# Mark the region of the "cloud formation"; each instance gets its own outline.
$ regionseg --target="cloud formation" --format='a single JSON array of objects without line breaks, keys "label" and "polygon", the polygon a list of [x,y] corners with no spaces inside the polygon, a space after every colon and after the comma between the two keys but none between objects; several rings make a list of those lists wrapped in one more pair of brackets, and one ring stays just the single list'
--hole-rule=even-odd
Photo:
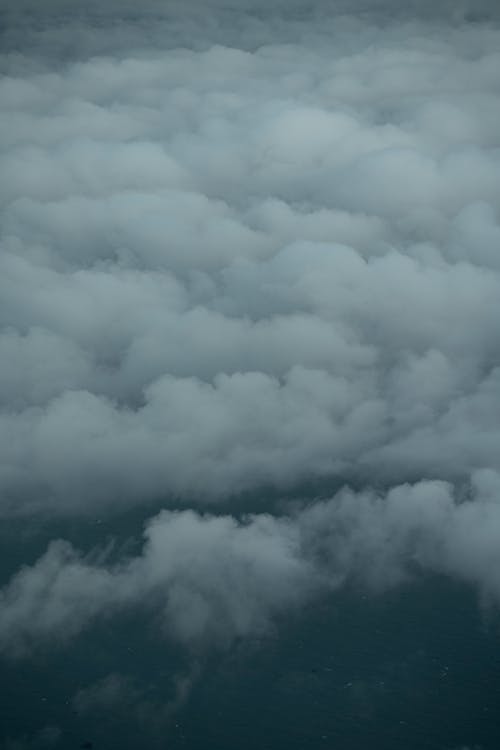
[{"label": "cloud formation", "polygon": [[468,498],[456,498],[449,483],[433,481],[395,487],[383,496],[370,491],[355,493],[345,489],[329,500],[314,503],[290,516],[253,515],[238,521],[228,516],[202,516],[191,511],[162,512],[148,523],[143,550],[138,556],[113,564],[81,554],[66,542],[56,540],[35,564],[20,571],[1,593],[0,647],[9,652],[22,653],[36,644],[70,639],[99,618],[112,616],[130,607],[152,608],[168,635],[195,649],[210,644],[228,645],[236,638],[265,633],[277,617],[345,584],[353,584],[371,592],[382,591],[427,572],[450,575],[478,587],[485,601],[500,604],[500,519],[500,476],[487,471],[476,474]]},{"label": "cloud formation", "polygon": [[[411,565],[468,579],[496,600],[499,586],[492,574],[500,432],[500,260],[499,31],[496,5],[436,3],[390,4],[294,4],[289,13],[231,1],[206,7],[148,4],[136,19],[127,5],[88,6],[69,18],[58,3],[46,4],[43,19],[30,2],[6,9],[0,89],[0,198],[2,217],[0,268],[0,517],[114,515],[149,504],[206,503],[211,515],[163,512],[148,523],[143,554],[116,566],[95,563],[66,543],[56,540],[35,565],[19,572],[3,591],[0,641],[23,648],[35,637],[74,636],[96,618],[130,606],[159,604],[167,631],[189,643],[211,637],[229,639],[263,629],[279,614],[352,577],[385,586],[406,576]],[[273,506],[242,523],[232,516],[232,501],[240,492],[260,493],[263,487],[278,489],[284,516]],[[292,510],[286,500],[309,481],[356,487],[329,500],[306,498],[305,509]],[[472,499],[459,500],[473,486]]]}]

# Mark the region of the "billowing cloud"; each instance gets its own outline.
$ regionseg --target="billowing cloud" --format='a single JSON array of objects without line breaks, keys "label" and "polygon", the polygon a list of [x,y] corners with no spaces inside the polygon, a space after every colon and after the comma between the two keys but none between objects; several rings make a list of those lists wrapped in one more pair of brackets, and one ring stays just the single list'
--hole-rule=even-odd
[{"label": "billowing cloud", "polygon": [[190,511],[179,513],[164,512],[149,523],[143,555],[110,568],[82,558],[67,542],[55,541],[34,567],[21,570],[4,593],[2,604],[2,633],[5,643],[14,643],[22,648],[33,633],[32,624],[36,621],[35,634],[51,640],[55,634],[71,637],[96,617],[139,602],[147,606],[150,600],[161,603],[166,628],[183,641],[201,641],[214,636],[228,638],[245,635],[265,628],[269,617],[300,601],[311,586],[311,571],[300,555],[298,529],[288,522],[268,516],[256,517],[241,525],[229,516],[201,517]]},{"label": "billowing cloud", "polygon": [[[137,14],[130,4],[88,5],[69,17],[58,2],[46,3],[42,16],[30,1],[6,9],[0,89],[0,199],[2,218],[0,269],[0,516],[25,518],[122,514],[131,508],[156,506],[140,556],[117,563],[98,561],[64,541],[54,541],[36,563],[19,571],[3,590],[0,640],[4,648],[28,649],[33,641],[74,636],[97,619],[134,607],[154,608],[169,634],[189,644],[259,633],[283,613],[349,580],[381,589],[406,579],[412,569],[457,575],[497,601],[498,475],[500,471],[500,260],[499,27],[494,3],[384,3],[319,3],[265,6],[232,1],[203,6],[149,3]],[[242,493],[257,497],[267,487],[280,497],[262,514],[236,519],[234,499]],[[316,482],[327,488],[322,499],[306,494]],[[351,487],[332,497],[339,484]]]},{"label": "billowing cloud", "polygon": [[191,511],[159,513],[147,526],[142,554],[113,565],[92,556],[84,557],[68,543],[56,540],[35,564],[18,572],[1,593],[0,645],[9,652],[20,653],[39,643],[70,639],[99,618],[110,617],[130,607],[152,608],[167,634],[191,647],[230,643],[234,638],[265,633],[276,618],[316,597],[350,583],[377,593],[426,572],[450,575],[477,587],[486,602],[500,603],[500,524],[499,475],[482,471],[475,476],[468,498],[456,498],[449,483],[435,481],[395,487],[383,496],[368,490],[357,494],[345,489],[329,500],[316,502],[290,516],[255,515],[238,521],[228,516],[201,516]]}]

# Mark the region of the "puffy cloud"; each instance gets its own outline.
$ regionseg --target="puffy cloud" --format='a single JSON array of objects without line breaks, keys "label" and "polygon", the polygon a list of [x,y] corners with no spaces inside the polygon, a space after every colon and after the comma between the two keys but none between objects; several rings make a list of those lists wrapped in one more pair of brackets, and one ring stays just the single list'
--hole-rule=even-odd
[{"label": "puffy cloud", "polygon": [[21,652],[36,643],[72,638],[98,618],[112,616],[131,606],[154,609],[169,635],[193,647],[215,642],[227,644],[237,637],[264,633],[274,619],[316,597],[351,582],[375,592],[398,585],[425,571],[452,576],[476,586],[486,602],[500,603],[500,554],[498,543],[500,528],[499,475],[486,470],[475,474],[469,497],[456,498],[449,483],[435,481],[394,487],[384,496],[369,490],[357,493],[344,489],[331,499],[313,503],[288,516],[253,515],[238,521],[228,516],[203,516],[190,511],[160,513],[148,523],[142,554],[112,565],[94,556],[84,557],[66,542],[56,540],[35,564],[18,572],[1,593],[0,643],[4,649]]},{"label": "puffy cloud", "polygon": [[12,643],[21,650],[29,644],[33,635],[51,640],[56,634],[69,639],[100,615],[113,613],[131,605],[160,604],[166,629],[183,642],[202,642],[209,638],[229,640],[265,629],[271,617],[302,601],[311,586],[311,568],[300,556],[298,528],[289,522],[264,515],[253,517],[243,524],[228,516],[200,516],[190,511],[179,513],[163,512],[148,524],[143,555],[109,568],[90,559],[82,558],[67,542],[55,541],[35,565],[19,572],[3,592],[1,628],[3,644]]},{"label": "puffy cloud", "polygon": [[[115,565],[95,563],[64,542],[54,542],[35,565],[20,572],[5,589],[0,630],[3,643],[26,647],[34,636],[75,635],[97,617],[148,602],[160,607],[167,630],[190,644],[211,637],[227,639],[264,629],[275,617],[325,588],[353,578],[381,587],[405,578],[412,565],[474,581],[488,596],[499,597],[494,575],[499,431],[499,353],[500,279],[498,258],[500,180],[497,3],[380,3],[286,4],[227,2],[190,5],[147,3],[138,15],[130,3],[75,4],[75,16],[63,15],[61,2],[45,3],[43,14],[26,0],[6,9],[0,88],[0,197],[2,217],[0,268],[0,516],[23,515],[29,525],[33,514],[121,513],[133,506],[211,501],[219,516],[162,513],[148,524],[143,554]],[[253,515],[242,524],[231,516],[234,495],[277,487],[284,515],[269,501],[269,515]],[[290,499],[316,481],[358,488],[292,513]],[[459,493],[472,482],[474,498],[458,503]]]}]

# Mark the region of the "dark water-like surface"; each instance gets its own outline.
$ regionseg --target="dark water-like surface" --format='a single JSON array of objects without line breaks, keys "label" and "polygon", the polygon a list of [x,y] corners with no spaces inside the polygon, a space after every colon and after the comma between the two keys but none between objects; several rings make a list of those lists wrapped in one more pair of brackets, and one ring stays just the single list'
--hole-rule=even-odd
[{"label": "dark water-like surface", "polygon": [[[95,749],[168,748],[190,750],[362,750],[374,748],[384,750],[498,750],[500,746],[500,635],[498,615],[482,611],[472,590],[447,580],[430,578],[381,596],[369,597],[357,591],[344,591],[278,624],[267,638],[234,644],[229,650],[191,655],[163,638],[153,617],[143,611],[99,624],[68,646],[55,647],[22,660],[0,662],[0,747],[9,750],[29,748],[79,748],[90,742]],[[115,688],[93,701],[87,698],[110,677]],[[6,569],[17,564],[15,549],[4,548]],[[25,548],[16,554],[28,555],[29,541]]]},{"label": "dark water-like surface", "polygon": [[[2,664],[1,739],[25,736],[23,747],[57,746],[71,748],[90,741],[95,748],[161,747],[170,748],[249,748],[335,748],[351,750],[374,747],[400,750],[475,747],[494,750],[500,746],[500,655],[497,625],[483,621],[471,593],[442,581],[435,581],[371,600],[345,593],[311,611],[280,625],[272,636],[259,642],[239,643],[227,652],[199,657],[190,693],[176,710],[173,693],[175,680],[191,674],[190,657],[160,640],[155,629],[138,616],[104,624],[68,647],[27,660]],[[121,674],[132,688],[117,702],[80,711],[74,698],[78,691],[111,674]],[[170,700],[170,715],[156,722]]]}]

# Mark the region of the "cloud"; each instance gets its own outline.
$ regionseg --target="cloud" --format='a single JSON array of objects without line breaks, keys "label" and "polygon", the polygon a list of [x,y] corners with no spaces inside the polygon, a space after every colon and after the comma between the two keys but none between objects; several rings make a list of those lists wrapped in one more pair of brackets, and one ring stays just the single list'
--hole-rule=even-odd
[{"label": "cloud", "polygon": [[311,569],[298,552],[299,539],[296,528],[288,522],[264,515],[240,524],[229,516],[200,516],[191,511],[175,513],[165,511],[148,523],[143,555],[109,568],[84,558],[66,542],[55,541],[33,567],[21,570],[3,592],[1,629],[4,643],[12,643],[21,650],[29,645],[33,635],[51,641],[56,634],[66,638],[72,638],[97,617],[107,613],[112,614],[132,605],[154,603],[160,608],[165,629],[183,642],[224,641],[265,630],[271,617],[301,601],[311,586]]},{"label": "cloud", "polygon": [[[263,630],[283,613],[350,578],[383,587],[406,578],[412,566],[469,580],[496,600],[499,588],[491,572],[499,466],[499,353],[500,279],[498,258],[500,180],[497,3],[388,3],[290,5],[236,2],[182,5],[148,2],[139,13],[127,3],[73,5],[76,14],[64,14],[59,1],[37,6],[25,1],[4,10],[0,136],[0,200],[2,215],[0,270],[0,516],[32,519],[105,514],[112,518],[134,508],[185,506],[184,512],[158,514],[149,522],[142,556],[116,564],[98,564],[66,542],[54,541],[36,564],[20,571],[5,589],[0,638],[20,648],[62,632],[72,638],[96,619],[132,606],[155,604],[169,633],[187,643],[230,639]],[[280,496],[263,514],[238,521],[233,500],[242,493],[259,498],[265,486]],[[343,483],[352,488],[330,500],[307,497],[306,486],[322,483],[327,498]],[[472,486],[472,499],[458,500]],[[305,507],[293,510],[299,494]]]},{"label": "cloud", "polygon": [[430,481],[395,487],[383,495],[368,490],[357,493],[345,489],[329,500],[315,502],[288,516],[253,515],[238,521],[229,516],[205,516],[189,511],[160,513],[147,524],[143,550],[138,556],[113,564],[84,556],[64,541],[53,541],[44,555],[32,566],[19,571],[1,592],[0,646],[8,653],[22,653],[39,644],[72,639],[99,618],[112,617],[131,607],[152,608],[166,634],[192,648],[229,644],[236,638],[265,634],[277,618],[349,583],[373,592],[384,591],[426,573],[450,575],[476,588],[485,602],[500,604],[500,591],[498,535],[500,531],[499,475],[485,470],[476,474],[468,496],[460,499],[446,482]]}]

